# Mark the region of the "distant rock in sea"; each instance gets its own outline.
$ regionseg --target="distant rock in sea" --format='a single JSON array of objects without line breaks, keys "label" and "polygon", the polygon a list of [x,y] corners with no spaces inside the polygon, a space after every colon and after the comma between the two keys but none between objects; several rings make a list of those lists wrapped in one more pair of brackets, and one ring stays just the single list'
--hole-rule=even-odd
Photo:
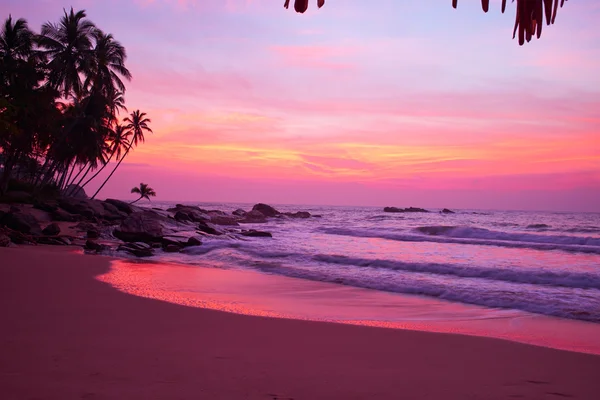
[{"label": "distant rock in sea", "polygon": [[444,209],[440,211],[440,213],[445,214],[455,214],[455,212],[446,208],[444,208]]},{"label": "distant rock in sea", "polygon": [[427,210],[422,208],[411,207],[405,208],[389,207],[385,207],[383,212],[396,213],[427,213],[431,212]]}]

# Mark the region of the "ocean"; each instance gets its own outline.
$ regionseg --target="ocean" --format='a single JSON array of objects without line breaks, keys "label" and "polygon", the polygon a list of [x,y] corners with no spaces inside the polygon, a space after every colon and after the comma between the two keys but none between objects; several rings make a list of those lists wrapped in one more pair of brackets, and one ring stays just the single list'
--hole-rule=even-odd
[{"label": "ocean", "polygon": [[[382,292],[405,294],[501,310],[518,310],[529,313],[600,323],[600,213],[463,210],[454,210],[455,214],[443,214],[433,208],[430,213],[388,213],[377,207],[294,206],[274,204],[280,212],[306,211],[322,217],[308,219],[274,218],[263,224],[244,224],[243,229],[255,229],[271,232],[274,238],[258,238],[204,237],[202,246],[186,248],[182,253],[159,253],[151,259],[155,261],[224,269],[257,271],[262,274],[279,275],[313,281],[325,282]],[[216,209],[230,212],[239,208],[251,210],[252,204],[204,203],[185,203],[207,209]],[[151,206],[166,209],[176,204],[152,202]]]}]

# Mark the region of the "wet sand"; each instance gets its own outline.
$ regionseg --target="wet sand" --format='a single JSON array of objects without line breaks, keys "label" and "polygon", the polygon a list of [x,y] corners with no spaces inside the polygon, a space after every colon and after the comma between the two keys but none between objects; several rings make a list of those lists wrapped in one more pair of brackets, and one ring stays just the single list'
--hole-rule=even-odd
[{"label": "wet sand", "polygon": [[0,347],[0,391],[3,399],[370,399],[406,398],[443,399],[569,398],[596,399],[600,390],[600,356],[563,351],[488,338],[242,315],[184,306],[126,294],[94,278],[107,273],[111,259],[75,254],[46,247],[0,249]]}]

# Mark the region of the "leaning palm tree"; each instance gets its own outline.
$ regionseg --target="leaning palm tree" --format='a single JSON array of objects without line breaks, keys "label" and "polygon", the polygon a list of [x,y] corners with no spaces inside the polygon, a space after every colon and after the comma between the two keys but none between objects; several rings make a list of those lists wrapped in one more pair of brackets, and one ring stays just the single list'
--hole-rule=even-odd
[{"label": "leaning palm tree", "polygon": [[96,176],[100,174],[115,156],[116,160],[120,160],[124,154],[125,151],[129,148],[129,144],[128,137],[130,133],[123,125],[117,124],[114,128],[110,133],[108,139],[110,143],[110,155],[108,159],[103,163],[102,167],[97,170],[92,177],[89,178],[85,183],[81,184],[82,178],[78,184],[80,186],[83,188],[93,180]]},{"label": "leaning palm tree", "polygon": [[135,187],[131,189],[131,193],[135,193],[140,195],[140,197],[136,200],[129,204],[133,204],[144,198],[150,200],[150,197],[152,197],[156,196],[156,192],[152,188],[147,185],[149,184],[141,183],[140,183],[139,187]]},{"label": "leaning palm tree", "polygon": [[86,14],[83,9],[75,13],[72,7],[70,12],[64,11],[64,15],[58,24],[48,22],[42,25],[41,34],[38,41],[44,53],[50,60],[48,66],[49,70],[48,83],[53,87],[59,90],[64,98],[68,98],[72,96],[81,96],[83,91],[82,76],[88,76],[91,72],[93,54],[92,49],[93,36],[96,29],[95,25],[86,18]]},{"label": "leaning palm tree", "polygon": [[[517,0],[517,10],[513,38],[519,33],[519,44],[523,45],[526,39],[528,43],[535,34],[539,40],[541,35],[544,16],[546,20],[547,25],[554,24],[559,2],[562,8],[566,0]],[[308,9],[309,0],[294,0],[294,8],[296,12],[303,13]],[[490,0],[481,0],[483,11],[488,13]],[[318,7],[321,8],[324,4],[326,0],[317,0]],[[502,0],[502,12],[504,13],[507,0]],[[458,0],[452,0],[452,6],[457,9]],[[287,9],[291,0],[285,0],[284,7]]]},{"label": "leaning palm tree", "polygon": [[145,142],[144,131],[152,133],[151,129],[148,124],[152,121],[146,117],[146,113],[140,112],[140,110],[131,112],[130,117],[125,118],[124,121],[128,123],[125,127],[131,136],[127,149],[113,170],[96,192],[92,197],[93,200],[116,171],[135,144],[136,147],[140,142]]}]

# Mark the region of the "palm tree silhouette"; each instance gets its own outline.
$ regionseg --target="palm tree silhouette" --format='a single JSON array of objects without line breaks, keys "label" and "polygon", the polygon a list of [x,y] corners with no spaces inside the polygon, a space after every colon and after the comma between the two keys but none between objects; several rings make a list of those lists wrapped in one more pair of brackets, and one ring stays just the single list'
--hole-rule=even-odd
[{"label": "palm tree silhouette", "polygon": [[129,123],[124,127],[132,136],[127,149],[113,170],[96,192],[92,197],[93,200],[116,171],[130,151],[133,146],[145,141],[144,131],[152,132],[151,128],[147,125],[152,121],[146,117],[146,113],[140,112],[140,110],[131,112],[130,117],[125,118],[124,121]]},{"label": "palm tree silhouette", "polygon": [[152,188],[147,185],[149,184],[141,183],[140,183],[139,187],[135,187],[131,189],[131,193],[135,193],[140,195],[140,197],[136,200],[129,204],[133,204],[137,202],[143,198],[150,200],[150,197],[152,197],[156,196],[156,192]]},{"label": "palm tree silhouette", "polygon": [[76,12],[71,8],[70,12],[64,11],[64,15],[58,24],[48,22],[42,25],[41,34],[39,38],[39,45],[44,49],[43,53],[49,57],[50,61],[48,66],[50,70],[48,78],[49,84],[60,91],[63,98],[68,98],[72,95],[81,96],[84,88],[80,77],[90,75],[92,64],[92,40],[96,27],[92,22],[86,19],[86,14],[84,10]]},{"label": "palm tree silhouette", "polygon": [[[517,11],[513,35],[515,39],[518,30],[519,36],[519,44],[523,45],[525,41],[529,42],[535,34],[539,40],[541,35],[544,18],[545,17],[547,25],[554,24],[559,3],[562,8],[566,0],[517,0]],[[303,13],[308,9],[309,0],[294,0],[294,8],[296,12]],[[490,0],[481,0],[483,11],[488,13]],[[326,0],[317,0],[318,7],[321,8],[324,4]],[[502,13],[504,13],[506,6],[506,0],[502,0]],[[452,0],[452,6],[457,9],[458,0]],[[287,9],[291,0],[285,0],[284,7]]]}]

